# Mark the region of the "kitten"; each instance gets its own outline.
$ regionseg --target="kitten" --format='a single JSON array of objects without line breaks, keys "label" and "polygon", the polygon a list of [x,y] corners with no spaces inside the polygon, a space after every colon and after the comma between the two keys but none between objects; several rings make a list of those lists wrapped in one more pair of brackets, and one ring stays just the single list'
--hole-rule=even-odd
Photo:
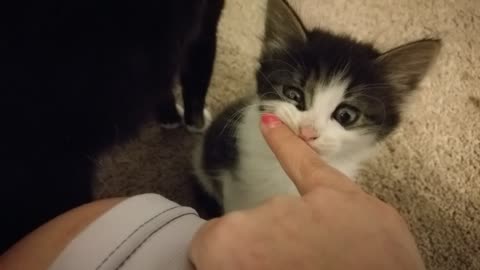
[{"label": "kitten", "polygon": [[355,41],[348,37],[336,35],[319,29],[307,31],[298,17],[284,0],[268,0],[266,30],[263,51],[257,76],[257,96],[244,98],[230,106],[212,122],[194,156],[195,173],[204,189],[217,200],[226,212],[252,207],[275,195],[282,194],[298,194],[297,190],[282,169],[261,135],[259,128],[260,117],[263,112],[274,113],[314,149],[328,163],[350,177],[354,177],[360,163],[369,157],[376,143],[382,140],[398,126],[402,109],[410,95],[426,74],[437,55],[441,46],[440,40],[421,40],[381,53],[370,44]]},{"label": "kitten", "polygon": [[97,156],[115,143],[120,143],[132,137],[149,116],[156,117],[161,124],[170,127],[178,126],[182,120],[176,108],[172,87],[175,78],[179,77],[183,89],[184,103],[184,122],[192,130],[202,130],[206,123],[203,113],[206,93],[210,82],[216,47],[217,25],[225,0],[107,1],[62,1],[54,0],[40,1],[18,0],[0,5],[0,26],[2,34],[0,45],[0,120],[2,127],[0,134],[0,147],[3,158],[0,164],[1,179],[0,204],[2,231],[0,238],[0,253],[21,237],[48,220],[72,208],[90,201],[92,197],[91,187]]}]

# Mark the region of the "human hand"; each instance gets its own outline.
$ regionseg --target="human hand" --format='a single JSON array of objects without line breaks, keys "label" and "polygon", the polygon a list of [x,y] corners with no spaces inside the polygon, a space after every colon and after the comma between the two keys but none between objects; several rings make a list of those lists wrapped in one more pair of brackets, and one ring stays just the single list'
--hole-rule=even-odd
[{"label": "human hand", "polygon": [[301,197],[289,196],[276,197],[260,206],[250,210],[234,212],[206,223],[196,234],[191,244],[190,257],[197,270],[241,270],[245,269],[254,270],[278,270],[359,269],[372,270],[381,269],[398,270],[402,269],[415,270],[425,269],[414,240],[406,224],[394,208],[365,193],[348,178],[321,160],[315,152],[274,116],[263,115],[261,128],[267,142],[285,170],[300,191]]}]

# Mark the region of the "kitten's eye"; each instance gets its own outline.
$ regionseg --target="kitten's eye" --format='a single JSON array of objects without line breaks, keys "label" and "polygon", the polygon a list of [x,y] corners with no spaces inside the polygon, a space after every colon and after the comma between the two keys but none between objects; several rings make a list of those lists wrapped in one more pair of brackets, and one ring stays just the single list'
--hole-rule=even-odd
[{"label": "kitten's eye", "polygon": [[295,87],[289,86],[284,86],[283,89],[283,95],[287,98],[299,104],[303,103],[304,99],[303,92],[299,89]]},{"label": "kitten's eye", "polygon": [[332,116],[334,119],[344,127],[345,127],[349,126],[353,124],[359,119],[360,113],[358,109],[349,105],[341,104],[343,105],[338,106]]}]

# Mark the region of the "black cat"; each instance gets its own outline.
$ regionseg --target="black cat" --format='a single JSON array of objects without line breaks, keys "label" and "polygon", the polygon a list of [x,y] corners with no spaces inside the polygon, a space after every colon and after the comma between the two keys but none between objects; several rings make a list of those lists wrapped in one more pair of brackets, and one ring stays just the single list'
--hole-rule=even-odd
[{"label": "black cat", "polygon": [[94,160],[98,154],[113,144],[122,142],[131,137],[150,116],[154,116],[163,124],[174,124],[182,122],[176,108],[172,88],[175,76],[179,75],[184,95],[184,123],[196,129],[202,129],[206,123],[203,114],[205,97],[210,80],[216,48],[216,31],[224,0],[102,1],[85,0],[79,1],[50,0],[46,1],[18,0],[0,4],[1,29],[0,46],[0,146],[2,157],[0,164],[0,208],[1,218],[0,252],[41,224],[61,213],[92,199],[91,184],[95,168]]}]

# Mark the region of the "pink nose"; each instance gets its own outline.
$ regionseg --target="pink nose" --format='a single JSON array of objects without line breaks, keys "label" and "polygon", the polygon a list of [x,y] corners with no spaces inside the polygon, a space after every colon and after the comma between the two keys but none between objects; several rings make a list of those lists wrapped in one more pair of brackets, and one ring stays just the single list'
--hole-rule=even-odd
[{"label": "pink nose", "polygon": [[305,141],[309,141],[317,139],[318,137],[317,131],[313,128],[309,126],[305,127],[301,127],[300,129],[299,136]]}]

